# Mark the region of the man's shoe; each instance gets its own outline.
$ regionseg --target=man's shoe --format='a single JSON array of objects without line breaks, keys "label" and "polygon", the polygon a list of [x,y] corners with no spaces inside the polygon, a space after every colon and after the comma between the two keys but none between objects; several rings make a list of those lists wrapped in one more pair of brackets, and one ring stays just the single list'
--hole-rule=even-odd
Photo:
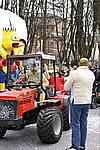
[{"label": "man's shoe", "polygon": [[70,146],[72,147],[65,149],[68,150],[79,150],[74,147],[75,146]]},{"label": "man's shoe", "polygon": [[80,150],[85,150],[85,147],[80,147]]}]

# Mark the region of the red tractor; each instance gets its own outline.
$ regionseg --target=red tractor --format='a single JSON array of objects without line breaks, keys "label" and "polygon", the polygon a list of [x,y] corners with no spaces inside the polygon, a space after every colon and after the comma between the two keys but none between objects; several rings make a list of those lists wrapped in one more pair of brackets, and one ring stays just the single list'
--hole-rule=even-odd
[{"label": "red tractor", "polygon": [[[68,130],[70,129],[69,122],[69,115],[68,96],[66,95],[66,91],[61,91],[57,96],[56,91],[56,83],[55,62],[55,57],[53,56],[41,54],[33,54],[29,55],[8,56],[7,59],[8,66],[7,67],[7,77],[6,86],[7,90],[4,92],[0,93],[0,138],[2,138],[5,134],[7,130],[17,130],[22,129],[27,125],[35,123],[37,123],[37,130],[39,138],[45,143],[54,143],[58,142],[62,134],[63,129],[64,130]],[[44,99],[46,100],[40,101],[37,97],[37,89],[43,89],[43,66],[44,60],[48,60],[49,63],[52,64],[54,71],[54,79],[55,83],[54,87],[53,94],[52,96],[48,94],[48,96]],[[30,69],[33,63],[35,63],[38,68],[38,69],[40,76],[38,82],[32,82],[28,80],[28,79],[30,75]],[[24,74],[24,81],[22,82],[18,82],[21,74]],[[17,64],[14,66],[12,69],[12,64]],[[46,91],[44,92],[50,93],[50,92]]]}]

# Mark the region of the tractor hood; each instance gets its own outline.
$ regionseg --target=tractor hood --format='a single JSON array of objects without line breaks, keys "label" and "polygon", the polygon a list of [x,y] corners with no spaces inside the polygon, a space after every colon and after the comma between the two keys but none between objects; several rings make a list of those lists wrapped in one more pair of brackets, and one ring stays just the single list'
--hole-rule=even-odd
[{"label": "tractor hood", "polygon": [[0,94],[0,100],[18,100],[19,98],[31,95],[33,95],[33,90],[28,88],[23,89],[25,88],[21,89],[23,90],[14,90],[8,91],[1,93]]}]

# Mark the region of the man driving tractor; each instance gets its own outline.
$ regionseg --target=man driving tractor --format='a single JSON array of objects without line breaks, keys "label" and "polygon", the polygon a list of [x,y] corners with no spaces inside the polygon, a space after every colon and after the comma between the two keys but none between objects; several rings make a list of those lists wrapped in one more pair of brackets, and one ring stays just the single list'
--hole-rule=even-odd
[{"label": "man driving tractor", "polygon": [[[38,85],[39,84],[41,79],[40,80],[41,75],[40,77],[40,72],[36,64],[34,63],[31,68],[30,71],[29,80],[28,78],[29,82],[33,82],[37,84]],[[42,87],[41,89],[39,85],[38,90],[38,95],[39,101],[44,101],[45,97],[45,90],[48,85],[49,85],[49,81],[48,81],[43,73],[42,74],[42,82],[43,90]]]}]

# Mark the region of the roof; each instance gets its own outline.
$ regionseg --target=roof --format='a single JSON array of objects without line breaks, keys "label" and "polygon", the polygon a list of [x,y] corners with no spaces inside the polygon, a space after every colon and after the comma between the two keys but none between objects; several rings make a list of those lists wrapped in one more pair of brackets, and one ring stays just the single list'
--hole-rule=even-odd
[{"label": "roof", "polygon": [[50,55],[42,54],[42,58],[44,59],[55,60],[55,56]]},{"label": "roof", "polygon": [[19,55],[7,56],[9,58],[13,58],[18,59],[27,58],[38,57],[42,57],[42,59],[44,59],[55,60],[55,56],[43,54],[29,54],[25,55]]}]

